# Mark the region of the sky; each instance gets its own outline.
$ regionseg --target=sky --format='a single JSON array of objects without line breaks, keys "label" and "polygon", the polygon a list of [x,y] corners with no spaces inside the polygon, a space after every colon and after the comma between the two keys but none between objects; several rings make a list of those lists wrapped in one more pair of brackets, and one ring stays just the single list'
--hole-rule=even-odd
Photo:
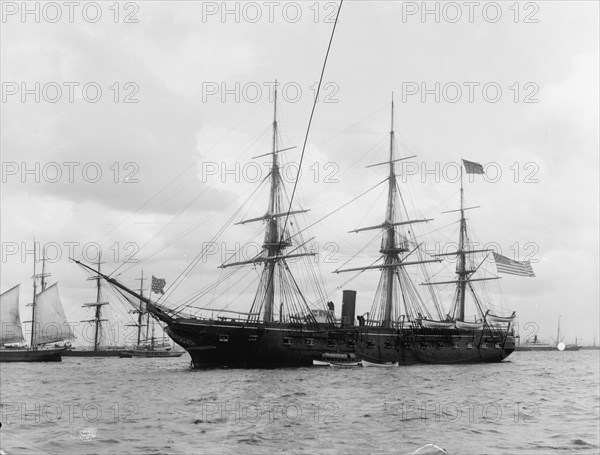
[{"label": "sky", "polygon": [[[265,158],[251,158],[270,151],[273,81],[279,82],[278,120],[284,147],[298,146],[287,154],[287,181],[291,189],[337,7],[337,2],[244,2],[144,1],[136,2],[83,2],[73,8],[61,2],[2,2],[0,145],[2,168],[0,234],[2,246],[0,285],[2,293],[20,282],[22,320],[27,320],[25,304],[32,300],[33,240],[46,247],[51,282],[58,281],[67,318],[74,323],[91,316],[80,305],[96,300],[92,282],[69,257],[93,261],[101,250],[104,271],[112,272],[127,285],[139,286],[140,273],[165,278],[169,286],[218,232],[266,175]],[[386,178],[382,167],[365,167],[387,159],[392,92],[395,101],[394,126],[402,156],[410,156],[399,178],[408,209],[415,217],[434,218],[427,228],[433,250],[457,239],[453,215],[440,213],[457,208],[459,191],[456,173],[461,158],[481,163],[487,172],[465,183],[465,204],[481,207],[469,213],[469,223],[482,245],[494,243],[505,256],[532,262],[536,278],[504,276],[494,296],[505,311],[516,311],[523,336],[555,337],[559,317],[566,342],[599,343],[598,236],[598,119],[599,4],[591,1],[481,2],[474,6],[459,2],[345,1],[334,36],[304,156],[297,201],[310,210],[303,220],[310,225]],[[348,234],[350,230],[383,222],[385,194],[376,189],[311,230],[319,246],[318,262],[325,285],[339,309],[344,276],[331,273],[372,242],[355,260],[363,264],[378,257],[378,233]],[[217,279],[222,272],[217,266],[245,242],[260,241],[260,226],[233,226],[184,284],[172,304]],[[343,287],[358,290],[358,314],[369,310],[378,276],[372,271]],[[254,290],[232,286],[223,298],[231,309],[248,310]],[[266,211],[267,195],[262,193],[235,219],[262,215]],[[119,323],[129,318],[124,307],[115,301],[110,314]]]}]

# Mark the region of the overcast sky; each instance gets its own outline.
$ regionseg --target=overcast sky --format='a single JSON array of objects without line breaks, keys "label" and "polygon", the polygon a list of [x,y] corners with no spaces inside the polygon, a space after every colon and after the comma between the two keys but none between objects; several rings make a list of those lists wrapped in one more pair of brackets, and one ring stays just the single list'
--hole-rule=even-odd
[{"label": "overcast sky", "polygon": [[[75,257],[94,258],[96,243],[101,246],[106,271],[113,271],[133,251],[143,263],[123,266],[119,278],[131,286],[142,271],[173,281],[234,212],[266,173],[263,159],[250,159],[270,150],[271,82],[278,78],[281,91],[279,110],[283,145],[301,147],[336,8],[336,2],[149,2],[81,4],[72,10],[65,4],[30,3],[31,13],[23,14],[21,2],[2,2],[1,60],[2,246],[1,291],[21,283],[22,314],[31,298],[32,239],[49,246],[51,280],[58,281],[69,321],[90,317],[79,306],[96,298],[83,270],[68,261],[70,244]],[[485,165],[486,175],[466,184],[466,204],[482,206],[469,214],[479,242],[497,244],[508,258],[531,259],[537,278],[502,277],[500,307],[517,311],[520,323],[534,322],[541,338],[555,336],[559,314],[567,343],[579,336],[586,345],[598,340],[598,123],[599,3],[549,1],[513,3],[481,2],[470,10],[464,3],[427,2],[430,13],[423,15],[422,2],[347,1],[342,9],[305,155],[299,201],[311,210],[305,221],[314,222],[386,177],[384,169],[364,166],[386,160],[392,91],[396,100],[395,124],[403,156],[415,155],[401,178],[411,215],[435,219],[428,228],[434,234],[456,220],[442,211],[458,208],[457,164],[462,157]],[[312,231],[322,249],[320,264],[327,289],[334,289],[349,277],[331,274],[376,234],[347,234],[351,229],[383,222],[385,197],[377,189],[347,210],[342,210]],[[235,227],[215,254],[199,267],[180,298],[218,278],[222,254],[257,235],[259,226]],[[358,290],[359,312],[368,311],[378,278],[374,271],[345,287]],[[265,193],[243,213],[247,217],[263,215],[267,202]],[[239,301],[230,308],[249,309],[252,290]],[[363,262],[379,254],[376,240]],[[286,153],[287,161],[298,162],[300,151]],[[447,242],[456,230],[430,241]],[[331,297],[341,303],[341,290]]]}]

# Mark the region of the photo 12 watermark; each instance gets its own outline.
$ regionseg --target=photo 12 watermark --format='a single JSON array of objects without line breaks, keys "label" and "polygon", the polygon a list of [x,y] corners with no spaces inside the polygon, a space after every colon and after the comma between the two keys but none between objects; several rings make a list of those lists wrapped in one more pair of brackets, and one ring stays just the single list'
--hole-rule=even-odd
[{"label": "photo 12 watermark", "polygon": [[[539,263],[537,256],[540,250],[539,244],[533,241],[515,242],[503,250],[502,246],[497,242],[482,242],[468,241],[463,244],[463,249],[466,253],[473,252],[477,252],[484,256],[483,262],[492,263],[496,263],[493,253],[508,257],[515,261],[522,262]],[[436,242],[432,244],[423,244],[422,249],[425,253],[433,257],[437,257],[445,262],[456,263],[459,259],[459,255],[454,253],[460,250],[458,242]]]},{"label": "photo 12 watermark", "polygon": [[125,184],[139,183],[138,173],[140,168],[137,162],[130,161],[122,163],[118,162],[103,164],[94,161],[80,162],[73,161],[65,162],[27,162],[3,161],[1,165],[1,180],[3,184],[12,183],[29,184],[33,183],[62,184],[70,184],[81,183],[94,184],[102,182],[110,182],[118,184],[127,183]]},{"label": "photo 12 watermark", "polygon": [[1,421],[5,424],[17,423],[56,423],[60,421],[65,421],[72,423],[83,421],[89,423],[114,422],[136,422],[140,406],[135,402],[117,402],[107,403],[96,401],[82,402],[63,402],[59,401],[45,402],[40,401],[32,402],[18,402],[4,401],[0,406]]},{"label": "photo 12 watermark", "polygon": [[294,24],[308,21],[316,23],[333,24],[338,14],[339,2],[331,1],[282,1],[202,1],[201,6],[201,18],[203,23],[240,23],[255,24],[259,23],[280,24]]},{"label": "photo 12 watermark", "polygon": [[18,23],[46,23],[50,24],[65,23],[81,23],[94,24],[105,21],[126,24],[135,24],[139,22],[140,3],[128,1],[124,2],[120,1],[81,2],[76,1],[4,1],[0,2],[1,10],[1,20],[3,24]]},{"label": "photo 12 watermark", "polygon": [[508,84],[492,81],[481,82],[477,81],[431,81],[427,82],[405,81],[401,83],[401,102],[406,103],[412,102],[429,103],[446,103],[450,104],[463,103],[480,103],[495,104],[504,99],[514,103],[535,104],[540,102],[537,96],[540,89],[538,83],[529,81],[523,82],[515,82]]},{"label": "photo 12 watermark", "polygon": [[517,402],[506,404],[499,403],[498,401],[486,403],[464,402],[449,401],[445,402],[409,400],[385,405],[385,413],[397,418],[402,422],[412,420],[428,421],[438,423],[465,424],[478,422],[493,423],[500,423],[504,421],[508,421],[516,423],[533,424],[539,423],[539,404],[532,402]]},{"label": "photo 12 watermark", "polygon": [[535,184],[540,183],[539,177],[540,167],[538,163],[534,161],[505,163],[493,162],[482,163],[483,174],[464,173],[460,162],[453,161],[443,162],[420,162],[407,160],[396,164],[400,182],[405,183],[417,180],[421,183],[459,183],[461,178],[470,183],[481,181],[488,183],[497,183],[503,180],[508,180],[516,184]]},{"label": "photo 12 watermark", "polygon": [[2,81],[1,86],[1,97],[2,103],[47,103],[51,104],[84,102],[90,104],[95,104],[104,99],[110,100],[116,104],[136,104],[140,102],[139,97],[140,87],[135,81],[102,83],[93,81],[80,82],[76,81],[47,81],[43,82],[37,81],[32,82],[16,81]]},{"label": "photo 12 watermark", "polygon": [[2,241],[1,246],[1,253],[2,265],[12,260],[26,263],[35,260],[43,260],[51,264],[66,260],[70,262],[77,258],[89,263],[95,263],[99,260],[111,260],[115,263],[138,263],[136,255],[140,250],[139,244],[131,241],[115,242],[104,246],[94,241],[83,242],[77,241],[63,241],[59,242],[53,241],[44,243],[37,241],[35,243],[10,241]]},{"label": "photo 12 watermark", "polygon": [[525,2],[521,1],[505,2],[490,2],[468,1],[459,2],[451,1],[401,1],[402,23],[443,23],[448,24],[481,23],[494,24],[504,21],[526,24],[538,24],[540,7],[538,2]]},{"label": "photo 12 watermark", "polygon": [[[262,253],[266,251],[263,242],[250,242],[246,243],[234,242],[202,242],[202,260],[204,263],[215,260],[226,266],[232,263],[257,263],[264,262],[266,256]],[[291,264],[306,260],[316,263],[331,264],[335,264],[340,262],[339,254],[340,250],[339,244],[332,241],[321,243],[314,241],[304,247],[303,253],[298,250],[290,257],[286,257],[286,262]],[[285,257],[285,253],[281,254]]]},{"label": "photo 12 watermark", "polygon": [[[33,331],[38,339],[47,340],[54,340],[61,339],[66,334],[74,334],[77,345],[93,346],[97,341],[96,334],[97,328],[95,319],[86,321],[76,322],[71,321],[63,323],[52,322],[46,323],[42,323],[36,322],[33,327],[29,320],[23,323],[9,322],[4,321],[0,322],[0,328],[7,339],[15,339],[22,336],[25,340],[30,340]],[[139,329],[139,324],[102,320],[101,325],[102,336],[109,340],[113,340],[125,349],[125,346],[130,346],[138,343]],[[139,313],[139,308],[131,311]],[[70,348],[72,345],[68,343],[65,345]],[[19,342],[15,342],[15,346],[19,345]]]},{"label": "photo 12 watermark", "polygon": [[[276,89],[278,96],[278,100],[288,103],[296,103],[309,95],[311,102],[317,96],[318,82],[308,85],[297,82],[252,82],[224,82],[206,81],[201,83],[202,103],[214,102],[227,103],[247,103],[254,104],[266,100],[270,103],[274,102]],[[325,103],[339,103],[338,95],[340,88],[337,82],[322,82],[317,101]]]},{"label": "photo 12 watermark", "polygon": [[224,401],[222,402],[206,402],[200,404],[200,410],[196,413],[197,417],[195,423],[201,423],[224,422],[245,424],[270,423],[277,421],[296,424],[301,422],[328,423],[336,423],[339,419],[338,413],[340,409],[338,402],[310,402],[304,403],[295,401],[289,402],[254,402]]},{"label": "photo 12 watermark", "polygon": [[[201,162],[201,174],[200,179],[202,183],[217,180],[222,183],[239,183],[243,182],[253,184],[259,183],[271,174],[272,163],[267,161],[263,162],[251,161],[242,163],[237,161],[233,163],[208,161]],[[340,169],[339,165],[335,162],[323,162],[303,163],[303,168],[300,169],[299,163],[293,162],[282,163],[279,167],[279,174],[284,183],[293,184],[304,176],[308,178],[314,183],[332,184],[339,183],[338,176]]]}]

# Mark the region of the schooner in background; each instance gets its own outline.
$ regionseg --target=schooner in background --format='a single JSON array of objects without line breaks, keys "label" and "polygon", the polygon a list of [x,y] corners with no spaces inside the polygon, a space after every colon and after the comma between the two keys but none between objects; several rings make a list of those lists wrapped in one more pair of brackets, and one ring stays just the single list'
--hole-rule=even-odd
[{"label": "schooner in background", "polygon": [[[36,274],[36,268],[35,241],[34,244],[33,301],[30,305],[32,309],[32,320],[24,322],[32,322],[30,346],[24,347],[25,340],[23,334],[19,308],[19,285],[13,287],[0,295],[0,362],[20,362],[61,361],[61,356],[68,348],[59,344],[74,338],[74,334],[67,322],[58,289],[58,282],[47,287],[46,278],[51,275],[45,272],[45,254],[42,258],[42,274]],[[38,280],[39,278],[41,290],[38,294]]]}]

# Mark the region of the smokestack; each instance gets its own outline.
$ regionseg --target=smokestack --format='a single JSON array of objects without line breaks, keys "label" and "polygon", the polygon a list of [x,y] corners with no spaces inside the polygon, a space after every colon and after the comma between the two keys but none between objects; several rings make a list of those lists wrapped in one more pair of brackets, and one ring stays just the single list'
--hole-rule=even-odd
[{"label": "smokestack", "polygon": [[356,296],[357,292],[352,290],[343,290],[342,307],[342,321],[341,323],[342,327],[354,326],[355,312]]}]

